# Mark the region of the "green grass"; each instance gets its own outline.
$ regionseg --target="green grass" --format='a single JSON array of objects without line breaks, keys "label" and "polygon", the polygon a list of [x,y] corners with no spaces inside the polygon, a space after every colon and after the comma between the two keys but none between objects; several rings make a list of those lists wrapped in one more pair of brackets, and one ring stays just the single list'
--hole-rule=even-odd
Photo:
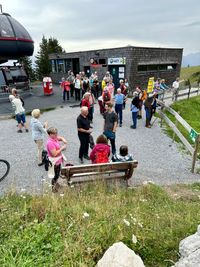
[{"label": "green grass", "polygon": [[[175,111],[179,113],[182,118],[197,132],[200,133],[200,125],[199,121],[200,115],[200,95],[196,97],[191,98],[188,100],[184,100],[178,101],[172,104],[171,106]],[[180,123],[177,123],[178,128],[191,145],[194,145],[194,143],[189,136],[189,133],[185,129]],[[169,126],[165,126],[164,130],[171,138],[174,136],[173,131]],[[176,119],[175,119],[173,115],[166,111],[166,115],[169,117],[172,122],[176,123]],[[177,142],[181,142],[179,138],[175,135],[175,141]]]},{"label": "green grass", "polygon": [[[41,196],[28,196],[8,195],[0,200],[0,216],[1,220],[0,235],[0,266],[5,267],[48,267],[62,266],[77,267],[94,267],[109,246],[116,242],[121,241],[141,256],[146,267],[167,267],[178,260],[178,246],[180,241],[187,236],[195,232],[200,219],[200,204],[198,196],[200,192],[200,185],[196,184],[193,186],[183,186],[187,192],[195,192],[195,197],[175,199],[166,192],[164,188],[153,185],[149,185],[133,189],[108,191],[104,186],[99,185],[76,189],[69,189],[64,196],[49,194]],[[133,233],[138,241],[135,245],[132,240]],[[88,213],[89,217],[83,218],[84,211]],[[124,219],[130,222],[130,227],[124,223]],[[179,190],[176,185],[176,197]]]},{"label": "green grass", "polygon": [[189,79],[190,79],[191,83],[193,83],[197,81],[199,79],[200,75],[200,66],[194,66],[190,67],[189,68],[187,67],[181,68],[181,72],[180,77],[182,81],[184,79],[185,81]]}]

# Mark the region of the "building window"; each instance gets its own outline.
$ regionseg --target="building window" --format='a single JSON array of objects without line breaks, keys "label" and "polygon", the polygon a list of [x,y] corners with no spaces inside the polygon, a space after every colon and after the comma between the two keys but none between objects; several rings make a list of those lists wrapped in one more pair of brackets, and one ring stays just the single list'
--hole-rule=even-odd
[{"label": "building window", "polygon": [[106,64],[106,59],[104,57],[103,59],[99,59],[99,64],[104,65]]},{"label": "building window", "polygon": [[148,65],[147,67],[147,71],[157,71],[158,69],[158,65]]},{"label": "building window", "polygon": [[104,58],[91,58],[90,60],[90,64],[95,65],[106,65],[106,59]]},{"label": "building window", "polygon": [[56,65],[56,61],[55,60],[51,60],[51,67],[52,73],[56,73],[57,71]]},{"label": "building window", "polygon": [[64,72],[64,63],[63,59],[59,59],[57,60],[58,68],[58,72]]},{"label": "building window", "polygon": [[68,72],[70,70],[72,70],[72,60],[70,59],[65,59],[65,71]]},{"label": "building window", "polygon": [[147,71],[147,65],[138,65],[138,72],[142,72]]},{"label": "building window", "polygon": [[151,64],[147,65],[138,65],[138,72],[146,72],[150,71],[148,72],[157,71],[161,71],[176,70],[177,66],[177,64],[158,64],[160,65],[156,64]]}]

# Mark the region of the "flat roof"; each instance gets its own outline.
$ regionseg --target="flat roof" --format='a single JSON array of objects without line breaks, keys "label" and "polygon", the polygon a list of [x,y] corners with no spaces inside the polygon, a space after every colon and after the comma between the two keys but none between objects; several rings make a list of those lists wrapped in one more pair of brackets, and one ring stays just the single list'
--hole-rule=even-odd
[{"label": "flat roof", "polygon": [[149,47],[137,46],[133,46],[129,45],[127,46],[119,47],[107,48],[95,49],[89,50],[75,51],[60,53],[53,53],[49,55],[51,55],[60,54],[58,55],[65,54],[70,54],[79,53],[92,52],[96,52],[108,50],[118,49],[133,48],[151,49],[167,49],[176,50],[174,49],[179,50],[183,50],[183,48],[179,48],[165,47]]}]

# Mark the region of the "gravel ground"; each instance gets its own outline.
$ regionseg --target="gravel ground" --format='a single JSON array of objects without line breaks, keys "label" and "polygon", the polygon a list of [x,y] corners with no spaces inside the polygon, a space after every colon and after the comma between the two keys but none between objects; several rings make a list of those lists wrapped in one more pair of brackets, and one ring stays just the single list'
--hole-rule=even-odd
[{"label": "gravel ground", "polygon": [[[158,120],[156,120],[152,128],[150,129],[144,127],[144,119],[138,121],[138,128],[134,130],[130,128],[131,122],[131,115],[128,104],[124,113],[123,127],[117,129],[116,145],[118,150],[120,145],[128,145],[130,151],[139,162],[138,167],[135,171],[130,182],[131,185],[137,185],[150,180],[157,184],[164,185],[176,183],[190,183],[200,180],[200,175],[191,173],[190,170],[192,162],[191,156],[181,150],[180,146],[172,142],[170,138],[164,134],[162,130],[159,126]],[[22,134],[17,133],[16,121],[13,119],[1,120],[1,131],[0,142],[1,144],[0,157],[9,161],[11,165],[11,169],[7,178],[0,183],[0,196],[11,190],[19,192],[25,192],[36,194],[44,190],[44,180],[47,175],[43,167],[37,167],[36,150],[36,146],[31,137],[31,132],[27,133],[23,132]],[[62,108],[58,108],[55,110],[44,113],[41,117],[42,122],[47,120],[50,126],[54,126],[58,128],[59,134],[64,136],[67,139],[68,143],[65,153],[67,160],[75,165],[79,164],[78,158],[79,142],[76,129],[76,119],[80,111],[79,107],[70,107],[66,105]],[[99,112],[98,104],[96,103],[93,127],[93,133],[94,139],[102,133],[103,123],[103,119]],[[31,117],[27,116],[28,124]],[[90,162],[85,160],[85,164]]]}]

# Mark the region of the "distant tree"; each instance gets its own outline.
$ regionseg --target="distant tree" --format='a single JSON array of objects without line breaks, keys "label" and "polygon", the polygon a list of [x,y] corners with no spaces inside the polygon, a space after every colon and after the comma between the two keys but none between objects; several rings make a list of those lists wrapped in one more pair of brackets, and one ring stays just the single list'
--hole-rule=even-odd
[{"label": "distant tree", "polygon": [[49,75],[49,74],[51,71],[51,65],[49,59],[49,54],[54,53],[60,53],[64,52],[63,48],[60,46],[58,40],[52,37],[51,37],[48,39],[44,38],[46,37],[44,35],[40,44],[40,48],[37,54],[35,64],[36,62],[36,68],[37,78],[41,80],[43,77]]},{"label": "distant tree", "polygon": [[18,60],[21,65],[22,65],[26,72],[28,76],[31,81],[35,80],[35,72],[32,65],[32,61],[30,57],[27,56],[19,58],[19,60]]},{"label": "distant tree", "polygon": [[63,48],[61,47],[57,39],[56,39],[52,37],[50,37],[48,41],[48,51],[49,55],[51,53],[63,53],[65,52]]}]

